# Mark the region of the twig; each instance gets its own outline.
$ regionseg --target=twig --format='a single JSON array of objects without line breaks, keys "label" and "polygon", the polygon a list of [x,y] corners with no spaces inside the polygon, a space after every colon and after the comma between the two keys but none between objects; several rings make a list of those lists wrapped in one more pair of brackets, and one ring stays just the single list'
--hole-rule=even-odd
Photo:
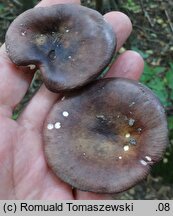
[{"label": "twig", "polygon": [[144,8],[143,2],[144,1],[140,0],[140,4],[142,11],[144,15],[148,20],[149,24],[150,22],[151,27],[154,27],[154,25],[148,13]]},{"label": "twig", "polygon": [[164,33],[157,31],[153,29],[141,26],[137,25],[138,24],[133,24],[133,27],[135,27],[144,31],[144,29],[146,34],[146,30],[147,31],[157,34],[164,35]]},{"label": "twig", "polygon": [[166,9],[164,11],[168,21],[171,31],[173,32],[173,25],[171,21],[170,17]]},{"label": "twig", "polygon": [[20,6],[21,8],[22,4],[17,0],[12,0],[12,1],[16,6]]}]

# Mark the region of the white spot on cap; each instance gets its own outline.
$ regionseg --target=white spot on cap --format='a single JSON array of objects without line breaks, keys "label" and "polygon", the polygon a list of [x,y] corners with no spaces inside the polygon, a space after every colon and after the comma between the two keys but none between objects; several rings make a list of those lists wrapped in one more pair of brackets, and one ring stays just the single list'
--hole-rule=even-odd
[{"label": "white spot on cap", "polygon": [[135,102],[133,102],[128,106],[131,107],[136,104],[135,103]]},{"label": "white spot on cap", "polygon": [[141,133],[143,131],[141,130],[143,129],[139,128],[137,129],[138,133]]},{"label": "white spot on cap", "polygon": [[68,29],[67,28],[65,32],[67,33],[71,30]]},{"label": "white spot on cap", "polygon": [[60,129],[61,127],[61,123],[60,122],[56,122],[55,125],[55,126],[56,129]]},{"label": "white spot on cap", "polygon": [[71,57],[73,56],[68,56],[69,59],[73,58]]},{"label": "white spot on cap", "polygon": [[147,162],[143,160],[140,160],[140,163],[145,166],[147,165]]},{"label": "white spot on cap", "polygon": [[150,162],[152,161],[151,157],[147,156],[145,156],[146,160]]},{"label": "white spot on cap", "polygon": [[27,31],[26,33],[26,31],[22,31],[21,34],[22,36],[26,36]]},{"label": "white spot on cap", "polygon": [[128,151],[129,150],[129,146],[127,145],[124,146],[124,151]]},{"label": "white spot on cap", "polygon": [[52,130],[54,127],[54,125],[50,123],[47,125],[47,128],[48,130]]},{"label": "white spot on cap", "polygon": [[129,124],[128,122],[129,126],[133,126],[135,122],[135,120],[131,118],[129,120]]},{"label": "white spot on cap", "polygon": [[104,115],[96,115],[96,118],[103,120],[107,120],[106,119]]},{"label": "white spot on cap", "polygon": [[126,136],[124,137],[129,138],[130,137],[130,133],[128,133],[124,135]]},{"label": "white spot on cap", "polygon": [[137,143],[136,139],[132,138],[129,140],[129,143],[132,145],[136,145]]},{"label": "white spot on cap", "polygon": [[28,65],[27,68],[28,66],[30,70],[34,70],[36,67],[36,65],[32,64]]},{"label": "white spot on cap", "polygon": [[70,114],[66,111],[62,111],[64,112],[62,113],[64,117],[68,117],[69,115]]}]

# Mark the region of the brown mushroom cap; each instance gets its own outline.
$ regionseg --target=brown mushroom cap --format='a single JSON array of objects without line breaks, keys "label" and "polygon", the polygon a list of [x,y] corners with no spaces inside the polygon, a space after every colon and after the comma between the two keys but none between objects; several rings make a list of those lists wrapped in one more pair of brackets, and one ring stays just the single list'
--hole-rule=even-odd
[{"label": "brown mushroom cap", "polygon": [[15,19],[8,29],[6,36],[6,48],[10,58],[16,65],[23,66],[34,64],[39,65],[46,85],[49,89],[55,92],[70,90],[81,86],[89,82],[98,76],[109,63],[114,53],[116,44],[115,34],[110,26],[97,11],[75,4],[60,4],[47,7],[40,7],[28,10]]},{"label": "brown mushroom cap", "polygon": [[159,101],[156,97],[148,88],[137,82],[121,78],[109,78],[100,80],[93,82],[81,90],[70,94],[54,105],[47,118],[44,125],[44,130],[45,154],[49,165],[53,170],[57,176],[74,187],[82,190],[103,193],[113,193],[123,191],[133,186],[138,182],[146,177],[152,165],[160,160],[167,144],[168,136],[167,123],[164,110]]}]

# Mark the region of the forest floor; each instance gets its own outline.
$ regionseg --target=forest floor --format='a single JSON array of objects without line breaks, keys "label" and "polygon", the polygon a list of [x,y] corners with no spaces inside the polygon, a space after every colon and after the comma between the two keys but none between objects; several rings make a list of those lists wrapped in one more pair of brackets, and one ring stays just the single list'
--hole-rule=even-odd
[{"label": "forest floor", "polygon": [[[166,1],[160,0],[137,0],[131,1],[121,0],[117,1],[115,0],[108,4],[108,0],[99,11],[103,13],[113,10],[119,10],[124,12],[131,18],[133,25],[133,31],[129,39],[122,49],[132,49],[137,51],[144,57],[145,61],[153,67],[157,66],[168,67],[171,62],[173,62],[173,1],[165,0]],[[148,176],[146,180],[129,190],[123,193],[114,196],[115,199],[173,199],[173,177],[167,178],[167,174],[169,177],[169,172],[173,173],[173,170],[166,169],[167,163],[166,159],[160,163],[162,163],[162,169],[164,169],[164,165],[166,171],[160,174],[159,172],[155,172]],[[5,33],[9,25],[14,18],[23,11],[23,6],[16,0],[11,1],[9,0],[5,1],[1,0],[0,5],[0,44],[4,44]],[[38,74],[27,95],[23,100],[23,104],[27,103],[41,83],[39,74]],[[83,4],[90,7],[99,7],[91,0],[84,0]],[[170,106],[170,115],[173,115],[173,108]],[[21,110],[21,104],[17,109]]]}]

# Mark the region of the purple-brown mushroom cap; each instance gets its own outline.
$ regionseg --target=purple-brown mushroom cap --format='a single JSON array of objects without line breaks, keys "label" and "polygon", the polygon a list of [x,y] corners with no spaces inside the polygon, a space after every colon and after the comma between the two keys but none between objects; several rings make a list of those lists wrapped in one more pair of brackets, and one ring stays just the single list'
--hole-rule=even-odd
[{"label": "purple-brown mushroom cap", "polygon": [[47,7],[39,7],[28,10],[15,19],[10,26],[6,34],[6,38],[5,42],[7,51],[10,58],[17,66],[26,66],[32,64],[39,66],[41,70],[45,84],[50,90],[55,92],[66,91],[80,87],[97,77],[105,68],[110,62],[115,50],[116,42],[115,34],[113,31],[111,26],[104,20],[103,16],[96,11],[76,4],[60,4]]},{"label": "purple-brown mushroom cap", "polygon": [[69,184],[81,190],[102,193],[117,193],[128,189],[133,186],[146,177],[149,172],[151,166],[160,160],[167,145],[168,137],[167,123],[165,113],[163,108],[156,96],[146,87],[140,83],[131,80],[120,78],[108,78],[95,81],[79,91],[76,91],[65,96],[61,101],[56,103],[50,112],[44,124],[44,131],[43,129],[45,155],[49,165],[56,175]]}]

